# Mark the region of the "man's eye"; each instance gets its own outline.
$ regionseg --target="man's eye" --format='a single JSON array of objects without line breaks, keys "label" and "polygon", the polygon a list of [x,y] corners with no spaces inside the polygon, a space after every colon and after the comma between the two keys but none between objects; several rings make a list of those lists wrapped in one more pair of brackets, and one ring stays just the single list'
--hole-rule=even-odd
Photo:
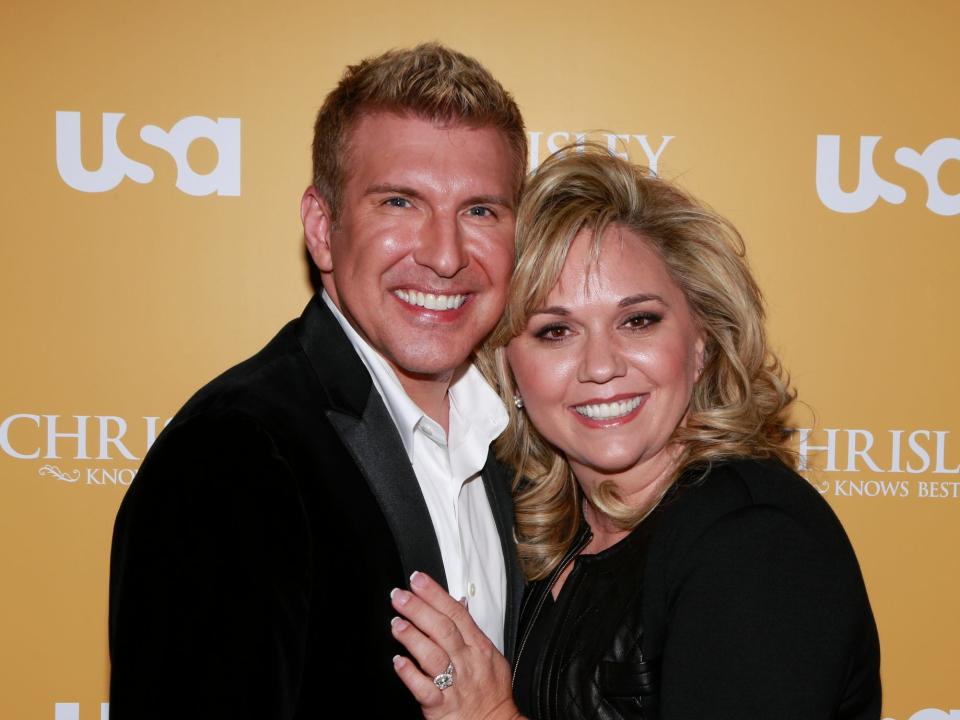
[{"label": "man's eye", "polygon": [[496,215],[492,209],[488,207],[484,206],[474,206],[469,209],[468,213],[473,216],[478,217],[496,217]]},{"label": "man's eye", "polygon": [[386,205],[394,207],[403,208],[412,207],[408,199],[401,197],[390,197],[385,202]]}]

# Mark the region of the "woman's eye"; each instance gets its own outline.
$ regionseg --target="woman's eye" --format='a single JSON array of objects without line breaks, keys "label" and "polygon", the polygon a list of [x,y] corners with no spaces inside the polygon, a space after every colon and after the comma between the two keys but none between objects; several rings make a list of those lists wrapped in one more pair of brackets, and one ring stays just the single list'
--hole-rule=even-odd
[{"label": "woman's eye", "polygon": [[569,328],[563,325],[548,325],[536,332],[535,335],[536,338],[551,341],[561,340],[569,335]]},{"label": "woman's eye", "polygon": [[630,329],[643,329],[647,328],[661,320],[661,316],[651,313],[638,313],[628,317],[624,322],[625,326]]}]

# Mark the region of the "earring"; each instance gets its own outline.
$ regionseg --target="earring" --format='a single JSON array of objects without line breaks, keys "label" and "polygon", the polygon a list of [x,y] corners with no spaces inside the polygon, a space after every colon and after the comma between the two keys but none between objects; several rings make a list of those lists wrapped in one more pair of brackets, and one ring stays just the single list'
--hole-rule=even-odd
[{"label": "earring", "polygon": [[524,402],[521,396],[515,394],[513,397],[514,404],[518,410],[524,408]]}]

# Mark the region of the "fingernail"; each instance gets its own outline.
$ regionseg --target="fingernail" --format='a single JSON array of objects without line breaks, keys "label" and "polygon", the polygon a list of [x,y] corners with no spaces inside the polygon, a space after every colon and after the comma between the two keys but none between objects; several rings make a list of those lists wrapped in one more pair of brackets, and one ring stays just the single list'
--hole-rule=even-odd
[{"label": "fingernail", "polygon": [[412,588],[419,589],[423,589],[427,584],[425,575],[419,571],[416,571],[411,574],[410,579],[410,583]]},{"label": "fingernail", "polygon": [[406,604],[410,598],[410,594],[406,591],[395,587],[390,593],[390,597],[396,606],[402,606]]},{"label": "fingernail", "polygon": [[391,621],[391,626],[400,633],[408,627],[409,627],[409,623],[403,619],[399,617],[394,617]]},{"label": "fingernail", "polygon": [[468,603],[467,598],[466,596],[462,596],[458,601],[464,608],[468,608]]},{"label": "fingernail", "polygon": [[401,656],[395,655],[392,659],[395,668],[401,668],[406,664],[406,659]]}]

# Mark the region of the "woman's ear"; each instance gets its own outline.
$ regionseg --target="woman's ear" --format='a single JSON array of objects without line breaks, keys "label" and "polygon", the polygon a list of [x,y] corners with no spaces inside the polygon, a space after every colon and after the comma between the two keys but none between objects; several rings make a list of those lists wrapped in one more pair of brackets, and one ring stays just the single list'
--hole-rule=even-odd
[{"label": "woman's ear", "polygon": [[709,359],[709,354],[706,349],[706,340],[702,332],[700,333],[694,345],[695,373],[695,382],[699,381],[703,373],[705,367]]}]

